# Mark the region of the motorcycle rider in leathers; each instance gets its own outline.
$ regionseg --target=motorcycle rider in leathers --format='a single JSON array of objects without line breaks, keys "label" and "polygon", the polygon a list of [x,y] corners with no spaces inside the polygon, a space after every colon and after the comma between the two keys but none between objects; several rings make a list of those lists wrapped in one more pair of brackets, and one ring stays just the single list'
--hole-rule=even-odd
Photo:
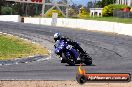
[{"label": "motorcycle rider in leathers", "polygon": [[67,37],[63,36],[59,33],[55,33],[54,36],[55,43],[57,40],[64,40],[64,42],[66,42],[70,45],[74,46],[76,48],[74,49],[80,50],[78,51],[82,54],[86,54],[86,53],[80,46],[77,42],[73,41]]}]

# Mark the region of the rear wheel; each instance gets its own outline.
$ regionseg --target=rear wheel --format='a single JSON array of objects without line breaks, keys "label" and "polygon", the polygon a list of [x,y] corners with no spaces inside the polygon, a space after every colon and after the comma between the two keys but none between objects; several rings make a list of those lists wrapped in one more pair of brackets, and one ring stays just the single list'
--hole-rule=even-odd
[{"label": "rear wheel", "polygon": [[66,59],[62,58],[61,61],[61,63],[66,63]]},{"label": "rear wheel", "polygon": [[62,58],[64,58],[69,65],[73,66],[77,63],[76,62],[75,58],[71,55],[67,57],[66,58],[66,54],[64,53],[62,53]]}]

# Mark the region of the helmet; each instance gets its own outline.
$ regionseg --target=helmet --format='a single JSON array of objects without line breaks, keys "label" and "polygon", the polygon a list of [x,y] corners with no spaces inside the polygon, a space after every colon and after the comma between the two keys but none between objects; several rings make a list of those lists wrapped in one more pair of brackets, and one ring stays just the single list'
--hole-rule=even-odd
[{"label": "helmet", "polygon": [[60,39],[61,38],[61,34],[59,33],[55,33],[54,36],[54,40],[56,41]]}]

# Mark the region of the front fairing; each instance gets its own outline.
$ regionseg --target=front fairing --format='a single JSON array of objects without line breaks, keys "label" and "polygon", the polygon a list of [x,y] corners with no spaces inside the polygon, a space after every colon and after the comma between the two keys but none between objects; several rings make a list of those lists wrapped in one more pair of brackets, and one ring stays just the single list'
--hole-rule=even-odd
[{"label": "front fairing", "polygon": [[71,49],[66,51],[66,56],[68,57],[72,55],[73,55],[75,59],[77,59],[79,55],[78,56],[78,52],[74,49],[73,48]]},{"label": "front fairing", "polygon": [[64,48],[65,45],[64,42],[65,41],[57,40],[54,46],[55,46],[55,48],[54,52],[57,54],[61,53],[61,52]]},{"label": "front fairing", "polygon": [[77,59],[79,55],[78,54],[77,50],[76,50],[72,48],[71,50],[73,53],[75,58]]},{"label": "front fairing", "polygon": [[71,56],[71,55],[75,56],[73,57],[77,59],[79,55],[78,56],[78,51],[75,49],[74,48],[72,45],[68,45],[68,43],[63,41],[64,40],[57,40],[54,46],[55,46],[55,49],[54,50],[55,54],[60,55],[63,53],[61,52],[65,52],[67,57]]}]

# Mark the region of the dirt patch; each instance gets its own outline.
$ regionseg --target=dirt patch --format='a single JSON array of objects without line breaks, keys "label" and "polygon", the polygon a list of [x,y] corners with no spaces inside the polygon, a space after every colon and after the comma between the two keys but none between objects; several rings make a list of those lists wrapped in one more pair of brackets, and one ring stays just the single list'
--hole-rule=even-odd
[{"label": "dirt patch", "polygon": [[132,86],[132,82],[126,83],[86,83],[82,85],[79,84],[75,81],[0,81],[0,87],[131,87]]}]

